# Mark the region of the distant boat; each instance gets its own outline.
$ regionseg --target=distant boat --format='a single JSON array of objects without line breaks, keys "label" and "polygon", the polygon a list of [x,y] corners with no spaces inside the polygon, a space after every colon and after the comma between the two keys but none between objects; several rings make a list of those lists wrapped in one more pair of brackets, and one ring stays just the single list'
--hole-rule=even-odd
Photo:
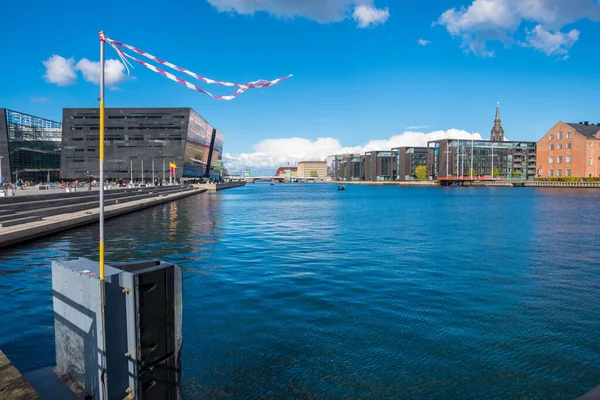
[{"label": "distant boat", "polygon": [[343,185],[339,185],[338,188],[338,190],[345,190],[345,186]]}]

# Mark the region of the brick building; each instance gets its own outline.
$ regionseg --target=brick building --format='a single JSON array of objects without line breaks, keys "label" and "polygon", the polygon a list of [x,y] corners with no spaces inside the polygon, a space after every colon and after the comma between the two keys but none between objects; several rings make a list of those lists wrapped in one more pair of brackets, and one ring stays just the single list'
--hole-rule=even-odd
[{"label": "brick building", "polygon": [[537,176],[542,178],[555,177],[576,177],[583,178],[600,176],[600,124],[591,124],[587,122],[575,123],[565,123],[561,121],[549,130],[537,143]]}]

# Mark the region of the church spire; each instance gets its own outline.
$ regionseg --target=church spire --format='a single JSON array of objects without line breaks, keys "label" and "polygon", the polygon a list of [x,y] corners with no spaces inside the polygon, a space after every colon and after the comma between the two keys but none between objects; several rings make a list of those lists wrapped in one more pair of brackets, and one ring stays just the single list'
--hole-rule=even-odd
[{"label": "church spire", "polygon": [[501,124],[500,109],[500,103],[498,102],[497,104],[495,120],[494,121],[494,125],[491,131],[491,141],[504,141],[504,131]]}]

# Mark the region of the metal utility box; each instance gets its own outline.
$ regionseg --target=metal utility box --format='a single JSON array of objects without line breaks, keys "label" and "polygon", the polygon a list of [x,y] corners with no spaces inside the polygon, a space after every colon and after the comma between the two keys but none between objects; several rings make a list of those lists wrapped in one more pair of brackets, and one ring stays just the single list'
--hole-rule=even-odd
[{"label": "metal utility box", "polygon": [[149,261],[105,266],[105,289],[104,310],[102,314],[102,283],[99,278],[99,263],[81,258],[76,260],[52,263],[52,275],[57,371],[68,376],[96,400],[129,399],[180,399],[180,356],[182,345],[182,287],[181,270],[175,265],[159,261]]}]

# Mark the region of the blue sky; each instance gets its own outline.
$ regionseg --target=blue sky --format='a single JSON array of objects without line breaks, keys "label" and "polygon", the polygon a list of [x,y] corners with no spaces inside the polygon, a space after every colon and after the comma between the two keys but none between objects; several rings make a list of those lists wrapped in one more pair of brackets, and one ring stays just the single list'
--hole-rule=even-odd
[{"label": "blue sky", "polygon": [[[108,107],[147,106],[191,106],[225,134],[225,151],[231,154],[231,165],[263,166],[321,156],[326,152],[371,148],[375,139],[378,145],[404,143],[397,136],[408,130],[427,133],[451,130],[477,132],[487,139],[492,126],[496,102],[501,102],[504,131],[509,139],[536,140],[558,120],[599,122],[596,99],[599,85],[597,39],[600,35],[600,6],[593,0],[438,0],[424,1],[370,0],[209,0],[182,1],[167,5],[155,0],[105,1],[84,6],[79,1],[11,2],[3,7],[6,15],[0,27],[4,50],[0,67],[0,106],[60,120],[63,107],[97,107],[98,85],[88,81],[98,58],[98,29],[103,29],[109,37],[132,45],[205,76],[235,82],[276,78],[293,72],[293,78],[269,89],[248,91],[233,101],[217,101],[174,83],[136,64],[131,77],[124,76],[116,66],[113,90],[107,90],[106,103]],[[54,55],[65,58],[67,70],[55,69],[50,79],[44,63]],[[202,85],[217,94],[230,94],[230,88]],[[107,59],[117,59],[116,52],[107,46]]]}]

